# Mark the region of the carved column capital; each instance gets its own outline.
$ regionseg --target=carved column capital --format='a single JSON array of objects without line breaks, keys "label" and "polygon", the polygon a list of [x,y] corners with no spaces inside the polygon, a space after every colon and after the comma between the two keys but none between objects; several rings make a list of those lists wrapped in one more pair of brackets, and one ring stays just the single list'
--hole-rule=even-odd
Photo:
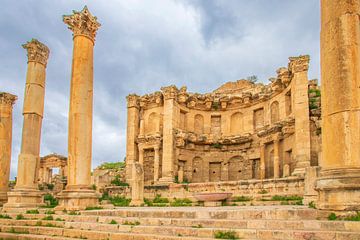
[{"label": "carved column capital", "polygon": [[27,50],[28,62],[35,62],[43,64],[46,67],[49,54],[50,51],[48,47],[44,44],[40,42],[36,39],[32,39],[32,40],[22,45],[23,48]]},{"label": "carved column capital", "polygon": [[131,94],[126,97],[127,101],[127,107],[129,108],[133,107],[137,107],[138,109],[139,105],[139,96],[135,94]]},{"label": "carved column capital", "polygon": [[94,42],[95,42],[96,33],[99,28],[102,25],[97,21],[97,17],[93,16],[89,11],[87,7],[88,6],[85,6],[82,11],[78,12],[74,10],[72,15],[64,15],[63,18],[63,22],[67,24],[69,29],[73,31],[73,36],[82,35],[87,37]]},{"label": "carved column capital", "polygon": [[14,95],[4,92],[0,92],[0,105],[7,105],[12,107],[17,99],[17,97],[18,96]]},{"label": "carved column capital", "polygon": [[179,91],[175,85],[173,85],[166,87],[162,87],[161,90],[163,94],[165,100],[170,99],[175,99],[177,96]]},{"label": "carved column capital", "polygon": [[289,70],[293,73],[301,72],[304,71],[308,71],[309,66],[310,56],[308,55],[301,55],[303,56],[295,57],[290,57],[289,60]]}]

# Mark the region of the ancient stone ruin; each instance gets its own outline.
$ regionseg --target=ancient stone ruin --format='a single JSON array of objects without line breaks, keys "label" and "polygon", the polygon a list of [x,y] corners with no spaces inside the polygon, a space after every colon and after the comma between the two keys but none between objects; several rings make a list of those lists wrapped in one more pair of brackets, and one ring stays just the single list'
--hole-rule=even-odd
[{"label": "ancient stone ruin", "polygon": [[[360,0],[321,0],[321,91],[317,80],[308,80],[310,57],[306,55],[289,58],[288,66],[279,68],[268,84],[257,83],[254,77],[226,83],[210,93],[203,94],[188,92],[186,87],[166,86],[159,91],[141,96],[131,94],[127,96],[127,138],[125,167],[114,169],[100,167],[92,174],[93,50],[99,23],[86,7],[62,18],[73,33],[73,51],[69,116],[68,157],[53,154],[40,158],[40,139],[44,110],[45,74],[50,50],[35,38],[23,45],[27,52],[28,60],[23,113],[22,142],[15,187],[9,190],[9,174],[11,158],[12,128],[12,109],[17,97],[11,94],[0,92],[0,174],[0,201],[2,205],[0,217],[0,239],[130,239],[134,240],[169,239],[200,240],[209,239],[286,239],[297,240],[324,239],[345,240],[360,239],[360,134],[360,70]],[[52,184],[53,167],[59,167],[61,179],[66,178],[57,194],[40,188],[39,184]]]}]

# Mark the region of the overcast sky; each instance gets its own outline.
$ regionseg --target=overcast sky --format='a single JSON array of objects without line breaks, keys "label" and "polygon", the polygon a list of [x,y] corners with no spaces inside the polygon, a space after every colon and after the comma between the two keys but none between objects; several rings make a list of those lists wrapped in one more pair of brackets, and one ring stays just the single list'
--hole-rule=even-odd
[{"label": "overcast sky", "polygon": [[309,79],[320,78],[319,63],[319,0],[111,0],[102,1],[36,0],[17,1],[11,0],[0,0],[0,90],[17,95],[18,99],[14,107],[13,138],[11,176],[16,176],[18,155],[20,150],[22,121],[22,110],[27,61],[26,52],[20,45],[34,38],[46,44],[51,49],[47,69],[45,104],[41,143],[41,157],[52,152],[67,156],[67,134],[72,51],[72,33],[62,21],[62,14],[71,14],[72,10],[81,10],[85,4],[102,25],[98,32],[94,51],[94,109],[93,132],[93,168],[104,162],[122,161],[125,156],[126,134],[126,96],[131,93],[144,94],[159,90],[161,86],[174,84],[179,87],[186,85],[191,92],[209,92],[226,82],[257,75],[260,81],[266,83],[270,77],[276,76],[276,69],[282,66],[287,66],[288,57],[309,54],[311,58]]}]

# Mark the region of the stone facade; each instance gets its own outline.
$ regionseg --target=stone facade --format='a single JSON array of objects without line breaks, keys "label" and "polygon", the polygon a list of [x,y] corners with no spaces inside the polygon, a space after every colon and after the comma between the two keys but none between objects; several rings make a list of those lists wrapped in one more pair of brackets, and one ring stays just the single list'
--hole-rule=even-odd
[{"label": "stone facade", "polygon": [[309,56],[290,57],[288,68],[278,68],[276,77],[270,79],[271,83],[266,85],[245,80],[226,83],[214,91],[206,94],[191,93],[184,87],[179,89],[175,86],[162,87],[160,91],[142,96],[132,94],[127,97],[128,105],[127,152],[126,160],[127,180],[131,179],[131,169],[134,162],[143,163],[145,185],[161,184],[175,181],[196,183],[203,182],[237,181],[241,180],[282,178],[294,175],[304,177],[306,167],[318,164],[319,140],[321,134],[313,134],[314,125],[318,124],[315,119],[310,118],[309,99],[309,87],[317,88],[316,81],[309,81],[307,75]]},{"label": "stone facade", "polygon": [[[66,185],[67,173],[67,158],[61,155],[55,154],[50,154],[40,158],[40,163],[38,177],[38,183],[41,185],[53,184],[53,189],[48,189],[56,193],[60,192],[64,187]],[[54,175],[53,170],[54,168],[58,168],[59,170],[58,174]]]}]

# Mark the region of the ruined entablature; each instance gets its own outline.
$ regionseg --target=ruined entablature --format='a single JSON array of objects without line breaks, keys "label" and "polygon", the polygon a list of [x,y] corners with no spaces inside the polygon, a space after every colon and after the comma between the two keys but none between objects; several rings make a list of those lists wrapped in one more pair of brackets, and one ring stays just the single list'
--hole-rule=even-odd
[{"label": "ruined entablature", "polygon": [[44,168],[45,167],[50,168],[63,167],[67,166],[67,157],[54,153],[53,153],[40,158],[40,168]]},{"label": "ruined entablature", "polygon": [[87,7],[88,6],[85,6],[81,12],[75,11],[74,10],[72,15],[64,15],[63,18],[63,22],[67,24],[69,29],[73,31],[73,36],[82,35],[89,38],[93,43],[95,41],[96,33],[98,29],[101,25],[97,20],[97,17],[93,16],[89,11]]},{"label": "ruined entablature", "polygon": [[170,85],[172,86],[162,87],[161,90],[162,92],[165,100],[172,99],[178,100],[177,99],[179,91],[177,87],[174,85]]},{"label": "ruined entablature", "polygon": [[36,39],[32,39],[32,40],[22,45],[23,48],[27,50],[28,62],[35,62],[43,64],[45,66],[47,65],[47,61],[49,56],[50,51],[48,47]]},{"label": "ruined entablature", "polygon": [[275,134],[288,135],[286,136],[293,134],[294,132],[295,121],[294,118],[289,118],[283,121],[279,122],[278,122],[270,126],[268,125],[265,126],[260,129],[258,129],[256,133],[258,137],[266,139],[270,137],[270,138]]},{"label": "ruined entablature", "polygon": [[145,148],[151,146],[160,146],[162,142],[162,137],[161,135],[156,133],[157,134],[150,134],[142,136],[140,136],[137,138],[137,142],[139,146],[139,148]]},{"label": "ruined entablature", "polygon": [[176,146],[179,147],[185,147],[187,143],[188,144],[207,145],[217,144],[226,145],[232,145],[241,144],[245,143],[250,142],[253,140],[251,134],[247,133],[246,133],[239,135],[221,136],[220,138],[216,138],[211,134],[199,134],[191,132],[186,132],[182,130],[178,129],[175,129],[175,136]]},{"label": "ruined entablature", "polygon": [[307,71],[309,67],[310,56],[308,55],[301,55],[303,56],[295,57],[290,57],[289,60],[290,61],[288,67],[288,68],[291,73],[295,73],[300,72]]},{"label": "ruined entablature", "polygon": [[0,92],[0,105],[4,105],[13,106],[16,100],[17,100],[17,96],[15,95],[10,94],[5,92]]},{"label": "ruined entablature", "polygon": [[139,106],[139,101],[140,97],[138,95],[134,94],[131,94],[126,97],[127,101],[127,107],[129,108],[134,107],[138,108]]},{"label": "ruined entablature", "polygon": [[159,91],[157,91],[151,94],[147,94],[140,97],[139,101],[140,107],[144,108],[148,108],[160,106],[163,104],[163,96],[161,92]]}]

